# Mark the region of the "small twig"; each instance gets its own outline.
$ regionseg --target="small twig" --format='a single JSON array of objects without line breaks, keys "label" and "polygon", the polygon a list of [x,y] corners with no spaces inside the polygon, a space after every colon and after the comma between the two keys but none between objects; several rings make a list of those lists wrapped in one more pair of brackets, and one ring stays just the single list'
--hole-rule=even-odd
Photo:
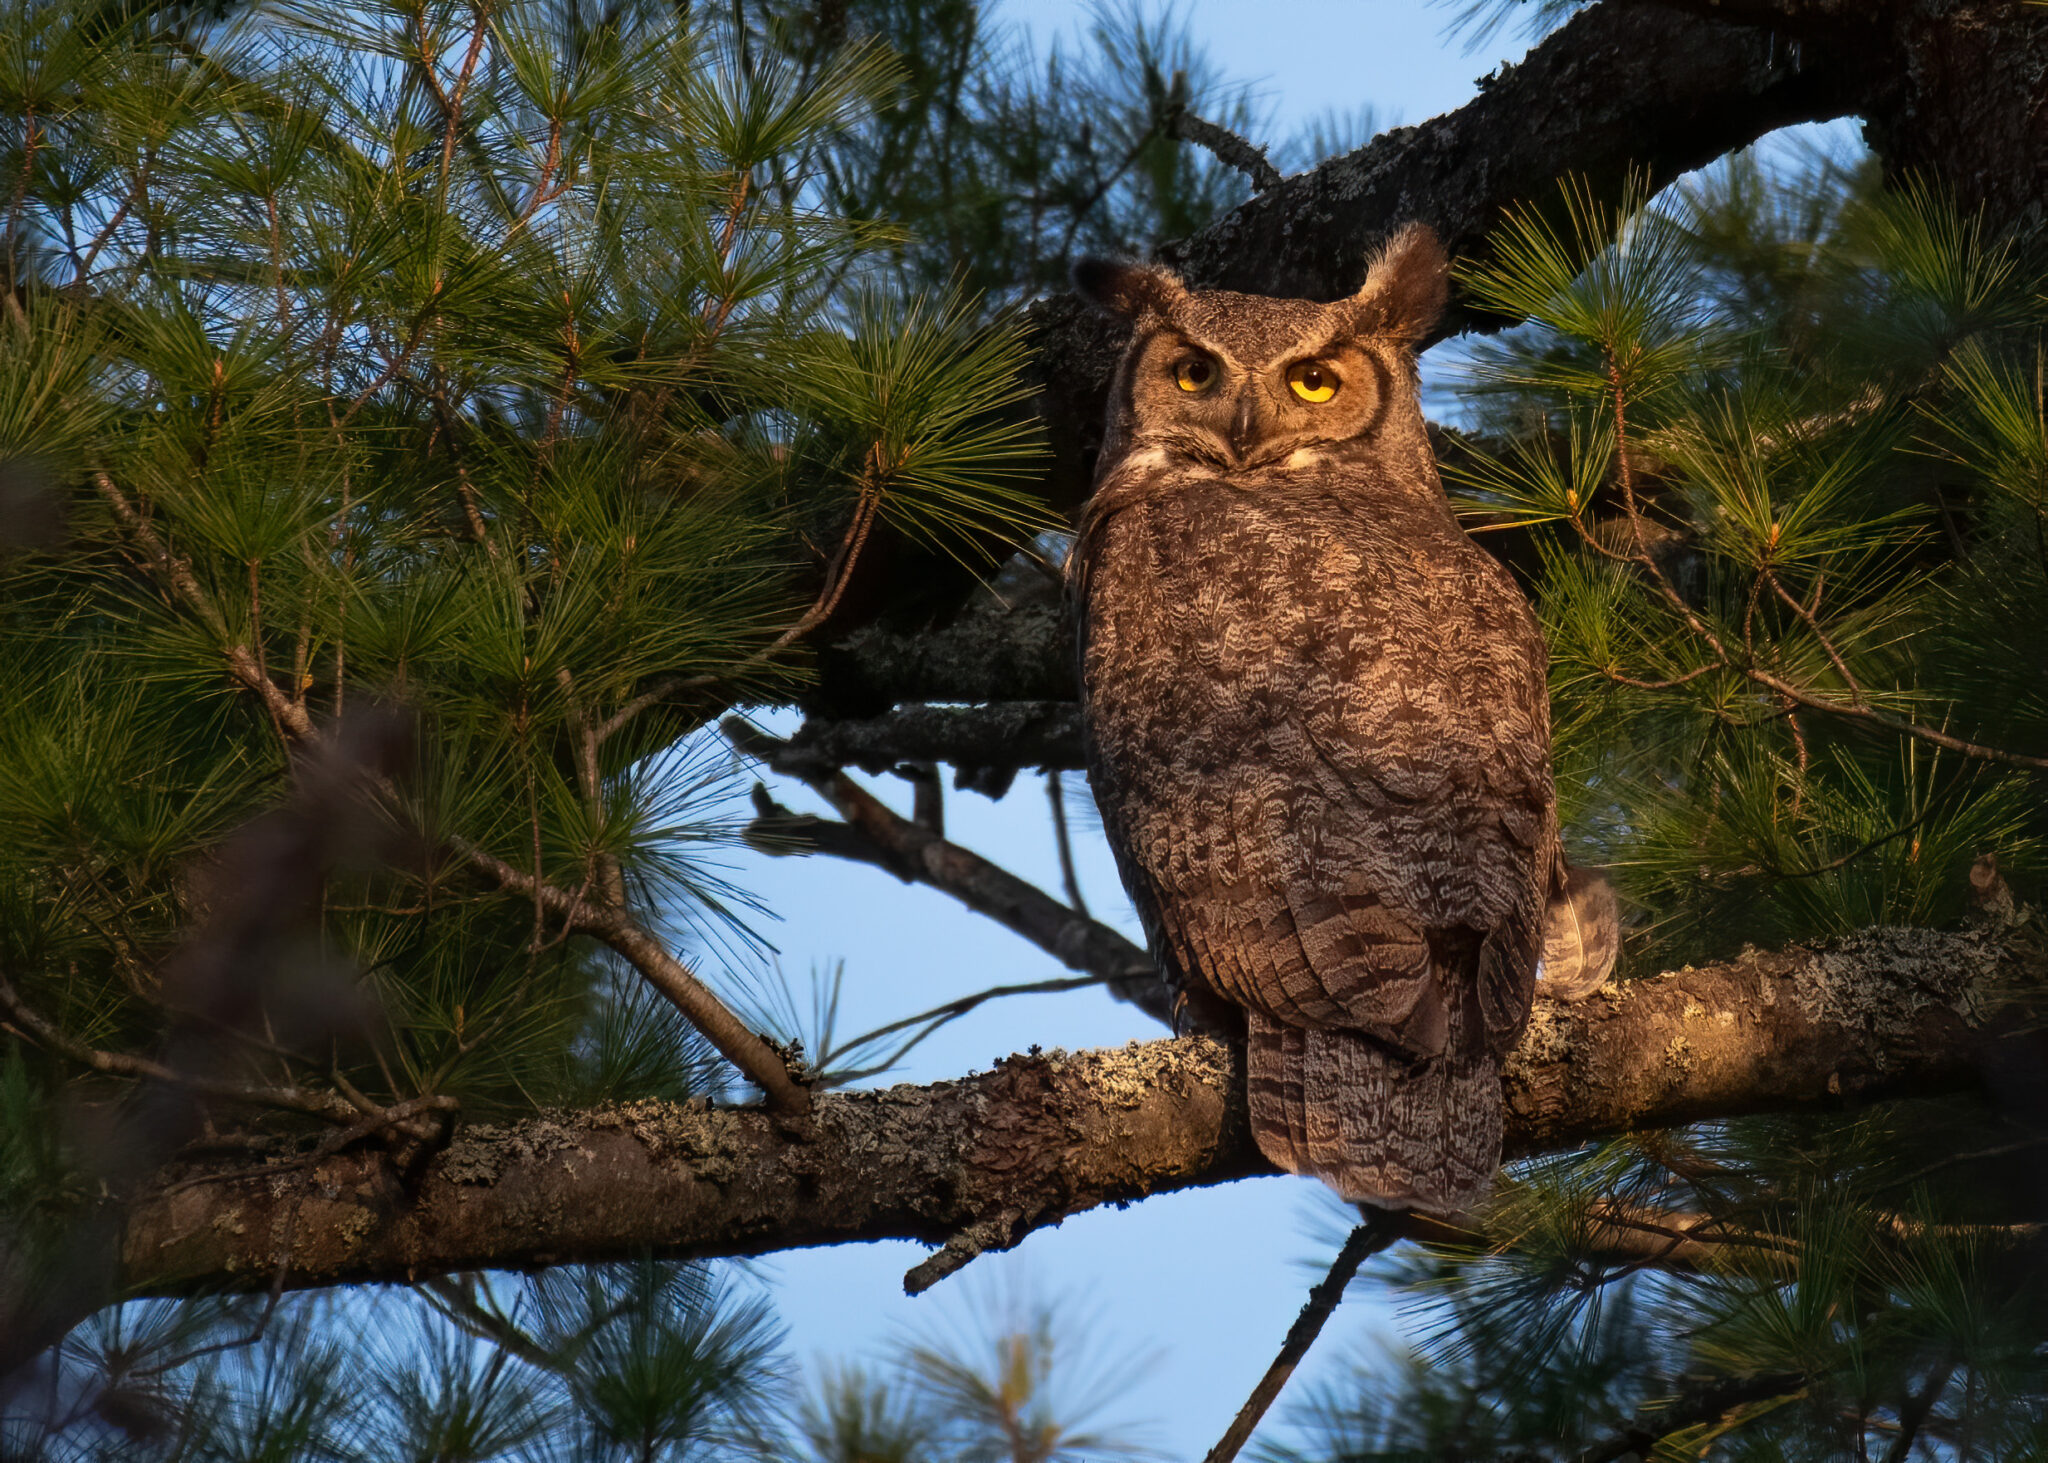
[{"label": "small twig", "polygon": [[1951,1354],[1930,1371],[1925,1384],[1919,1392],[1910,1395],[1899,1410],[1899,1431],[1885,1454],[1883,1463],[1905,1463],[1910,1458],[1915,1441],[1940,1395],[1946,1388],[1956,1369],[1956,1360]]},{"label": "small twig", "polygon": [[510,892],[527,896],[578,932],[595,937],[627,961],[652,986],[678,1008],[745,1077],[763,1090],[771,1106],[789,1115],[807,1112],[811,1095],[792,1075],[785,1061],[659,941],[622,911],[596,907],[570,892],[511,865],[464,839],[451,840],[468,862]]},{"label": "small twig", "polygon": [[412,1121],[426,1113],[452,1114],[460,1110],[460,1100],[448,1095],[428,1094],[380,1108],[357,1096],[369,1113],[359,1121],[324,1135],[310,1152],[287,1161],[205,1174],[166,1185],[160,1192],[168,1196],[191,1188],[273,1176],[308,1168],[381,1131],[396,1127],[406,1136],[423,1142],[437,1138],[439,1129]]},{"label": "small twig", "polygon": [[254,691],[282,731],[301,741],[311,737],[315,729],[307,709],[289,696],[265,675],[249,645],[235,640],[218,609],[207,596],[185,560],[173,554],[153,526],[104,470],[95,470],[94,481],[102,497],[142,549],[173,595],[185,605],[217,639],[231,674],[249,690]]},{"label": "small twig", "polygon": [[540,174],[527,201],[508,232],[508,237],[528,224],[538,209],[565,191],[568,185],[566,178],[561,188],[554,188],[554,175],[560,163],[563,122],[561,116],[551,117],[547,149]]},{"label": "small twig", "polygon": [[1206,1454],[1205,1463],[1232,1463],[1342,1300],[1350,1281],[1364,1260],[1388,1247],[1399,1235],[1405,1216],[1397,1212],[1367,1208],[1365,1221],[1352,1231],[1323,1280],[1316,1285],[1287,1333],[1280,1351],[1218,1443]]},{"label": "small twig", "polygon": [[1105,177],[1101,178],[1087,197],[1074,209],[1061,244],[1060,256],[1069,255],[1082,224],[1095,207],[1136,161],[1147,145],[1163,133],[1165,118],[1155,120],[1136,140],[1119,164]]},{"label": "small twig", "polygon": [[1668,679],[1653,681],[1631,678],[1611,668],[1603,668],[1602,674],[1610,681],[1636,689],[1651,691],[1672,689],[1686,684],[1712,672],[1725,669],[1725,662],[1717,659],[1682,675]]},{"label": "small twig", "polygon": [[[1606,558],[1636,564],[1683,622],[1707,644],[1721,663],[1732,661],[1725,643],[1684,599],[1650,554],[1643,530],[1642,510],[1635,491],[1633,469],[1628,460],[1623,392],[1618,367],[1610,362],[1609,377],[1613,389],[1618,471],[1626,515],[1635,547],[1633,553],[1616,553],[1581,528],[1581,538]],[[1753,649],[1740,670],[1749,680],[1813,710],[1858,721],[1951,750],[1970,758],[2035,770],[2048,770],[2048,758],[2025,755],[1968,741],[1931,727],[1890,715],[1860,702],[1845,705],[1821,697],[1756,666]]]},{"label": "small twig", "polygon": [[2040,1133],[2013,1142],[1982,1149],[1950,1155],[1878,1186],[1873,1192],[1881,1193],[1891,1189],[1908,1186],[1954,1165],[2004,1157],[2048,1144],[2048,1133]]},{"label": "small twig", "polygon": [[1253,146],[1246,140],[1223,126],[1200,117],[1182,108],[1171,114],[1167,126],[1168,135],[1194,143],[1207,149],[1221,162],[1245,174],[1257,192],[1265,192],[1282,184],[1282,176],[1269,160],[1266,148]]},{"label": "small twig", "polygon": [[[599,760],[600,739],[576,688],[575,680],[567,665],[557,666],[556,676],[571,712],[570,729],[576,743],[578,777],[587,814],[594,827],[604,822],[603,785]],[[600,883],[605,900],[615,907],[624,907],[627,895],[624,874],[617,856],[607,849],[598,848],[593,853],[595,866],[587,875]]]},{"label": "small twig", "polygon": [[1084,917],[1091,917],[1079,885],[1066,814],[1062,772],[1050,769],[1046,774],[1048,794],[1065,891],[1073,908]]},{"label": "small twig", "polygon": [[[871,482],[862,491],[846,533],[827,568],[826,582],[813,604],[797,622],[782,633],[768,648],[766,655],[778,653],[827,620],[836,609],[850,580],[855,565],[864,547],[881,500],[881,491]],[[870,450],[869,473],[871,480],[881,475],[877,447]]]},{"label": "small twig", "polygon": [[1003,1210],[988,1215],[950,1235],[942,1247],[905,1273],[903,1284],[905,1293],[914,1297],[963,1268],[982,1253],[1007,1249],[1016,1243],[1020,1231],[1030,1227],[1015,1210]]},{"label": "small twig", "polygon": [[[669,675],[658,678],[648,689],[593,726],[590,733],[599,746],[646,710],[680,692],[707,688],[723,681],[727,683],[767,662],[828,620],[841,601],[857,560],[864,547],[880,504],[880,490],[871,486],[863,490],[845,535],[827,566],[825,583],[809,608],[767,646],[747,657],[722,677]],[[870,476],[879,470],[871,450]]]},{"label": "small twig", "polygon": [[1714,1246],[1744,1248],[1782,1255],[1798,1253],[1797,1242],[1761,1231],[1728,1229],[1721,1219],[1702,1214],[1631,1209],[1612,1199],[1595,1206],[1591,1214],[1590,1248],[1598,1254],[1612,1257],[1629,1256],[1625,1264],[1603,1268],[1587,1285],[1607,1285],[1647,1269],[1711,1272],[1720,1262]]},{"label": "small twig", "polygon": [[535,1367],[550,1371],[560,1371],[562,1363],[560,1357],[522,1330],[505,1316],[479,1303],[464,1284],[451,1276],[439,1276],[419,1282],[414,1289],[424,1294],[428,1304],[467,1333],[492,1344]]},{"label": "small twig", "polygon": [[1849,668],[1844,658],[1820,625],[1816,614],[1805,604],[1789,592],[1774,572],[1766,569],[1763,576],[1779,599],[1791,609],[1813,634],[1853,697],[1852,706],[1859,710],[1864,708],[1866,698],[1860,684]]},{"label": "small twig", "polygon": [[1837,871],[1859,858],[1916,830],[1932,816],[1934,809],[1930,806],[1918,816],[1826,863],[1805,869],[1788,869],[1772,866],[1771,871],[1775,876],[1783,878],[1811,878]]},{"label": "small twig", "polygon": [[1786,1373],[1729,1379],[1697,1385],[1667,1404],[1645,1409],[1647,1416],[1622,1428],[1618,1435],[1579,1454],[1579,1463],[1616,1463],[1626,1457],[1650,1457],[1661,1440],[1702,1424],[1725,1423],[1735,1412],[1761,1404],[1778,1405],[1803,1396],[1808,1383],[1804,1374]]},{"label": "small twig", "polygon": [[72,287],[79,290],[84,290],[92,266],[114,233],[125,220],[144,190],[156,156],[155,149],[145,149],[142,161],[122,202],[90,242],[86,252],[76,265]]},{"label": "small twig", "polygon": [[337,432],[347,428],[371,397],[398,376],[420,344],[435,315],[441,281],[435,280],[428,301],[421,307],[405,344],[387,363],[384,369],[354,397],[336,425]]},{"label": "small twig", "polygon": [[833,1081],[840,1085],[892,1069],[907,1053],[942,1026],[974,1010],[990,1000],[1021,995],[1056,993],[1105,984],[1114,977],[1103,975],[1084,975],[988,988],[872,1030],[838,1047],[838,1054],[854,1052],[900,1030],[926,1023],[925,1028],[893,1051],[882,1061],[853,1071],[833,1074]]},{"label": "small twig", "polygon": [[716,679],[708,676],[690,677],[668,675],[659,678],[644,692],[628,701],[609,717],[595,724],[590,734],[601,744],[647,710],[681,690],[708,687]]},{"label": "small twig", "polygon": [[1750,668],[1744,672],[1752,680],[1813,710],[1858,721],[1932,744],[1974,759],[2034,770],[2048,770],[2048,758],[2012,752],[1972,742],[1928,726],[1891,715],[1873,708],[1842,704],[1828,700],[1761,670]]},{"label": "small twig", "polygon": [[945,836],[945,816],[944,785],[936,764],[929,761],[900,764],[894,769],[897,775],[910,782],[913,790],[913,820],[918,826],[939,837]]}]

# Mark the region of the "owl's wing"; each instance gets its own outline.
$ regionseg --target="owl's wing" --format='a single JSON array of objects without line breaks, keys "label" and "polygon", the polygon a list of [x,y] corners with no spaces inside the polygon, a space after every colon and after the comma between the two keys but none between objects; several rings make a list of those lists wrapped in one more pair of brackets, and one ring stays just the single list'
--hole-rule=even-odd
[{"label": "owl's wing", "polygon": [[[1518,603],[1481,615],[1472,603],[1494,586],[1445,589],[1462,597],[1451,622],[1479,620],[1487,632],[1444,637],[1428,603],[1416,606],[1417,624],[1376,626],[1362,605],[1322,617],[1325,638],[1300,658],[1276,656],[1264,688],[1235,687],[1228,707],[1141,759],[1113,758],[1097,771],[1096,792],[1126,879],[1157,946],[1182,979],[1290,1025],[1357,1030],[1417,1057],[1440,1053],[1455,1029],[1502,1051],[1517,1037],[1529,1008],[1543,906],[1555,859],[1541,637]],[[1450,1006],[1476,1000],[1479,1020],[1465,1020]]]},{"label": "owl's wing", "polygon": [[[1555,876],[1557,838],[1549,758],[1544,646],[1525,604],[1497,566],[1487,559],[1438,576],[1376,624],[1370,604],[1358,604],[1315,655],[1322,674],[1303,668],[1300,693],[1286,720],[1268,730],[1266,755],[1278,778],[1296,791],[1249,836],[1288,856],[1280,876],[1299,948],[1315,986],[1344,1012],[1340,1021],[1421,1056],[1440,1050],[1448,1028],[1470,1028],[1498,1051],[1518,1036],[1529,1009],[1545,899]],[[1446,1004],[1474,997],[1480,1021],[1449,1021]]]}]

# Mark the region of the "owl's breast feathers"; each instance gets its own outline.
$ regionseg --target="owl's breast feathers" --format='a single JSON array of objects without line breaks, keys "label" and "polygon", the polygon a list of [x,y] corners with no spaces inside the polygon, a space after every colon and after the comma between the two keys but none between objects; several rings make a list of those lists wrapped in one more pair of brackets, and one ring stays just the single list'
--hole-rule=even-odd
[{"label": "owl's breast feathers", "polygon": [[1312,471],[1249,479],[1179,473],[1169,490],[1122,493],[1112,475],[1077,546],[1075,572],[1090,769],[1111,841],[1159,952],[1184,980],[1289,1026],[1359,1030],[1413,1057],[1510,1046],[1527,1018],[1546,894],[1560,867],[1550,767],[1544,644],[1528,606],[1506,572],[1458,531],[1439,495]]}]

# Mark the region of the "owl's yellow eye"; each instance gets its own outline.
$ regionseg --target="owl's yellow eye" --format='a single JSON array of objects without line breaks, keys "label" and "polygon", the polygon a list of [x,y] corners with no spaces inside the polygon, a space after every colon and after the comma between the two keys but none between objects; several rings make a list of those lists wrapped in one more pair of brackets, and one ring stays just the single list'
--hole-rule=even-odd
[{"label": "owl's yellow eye", "polygon": [[1286,379],[1293,393],[1303,401],[1315,404],[1327,402],[1335,395],[1340,383],[1337,374],[1328,366],[1318,361],[1299,362],[1288,370]]},{"label": "owl's yellow eye", "polygon": [[1174,378],[1178,387],[1185,392],[1194,393],[1204,391],[1215,381],[1217,373],[1214,361],[1204,355],[1194,355],[1181,360],[1174,368]]}]

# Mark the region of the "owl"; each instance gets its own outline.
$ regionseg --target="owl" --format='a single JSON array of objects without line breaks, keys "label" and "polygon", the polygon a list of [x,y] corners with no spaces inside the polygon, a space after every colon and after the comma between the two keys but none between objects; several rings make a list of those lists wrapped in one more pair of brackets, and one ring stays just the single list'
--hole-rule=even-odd
[{"label": "owl", "polygon": [[1107,404],[1104,448],[1070,559],[1090,776],[1117,864],[1161,963],[1197,1014],[1244,1023],[1251,1121],[1260,1150],[1280,1168],[1321,1178],[1346,1198],[1384,1208],[1461,1214],[1486,1194],[1501,1154],[1501,1061],[1526,1025],[1551,901],[1570,905],[1551,776],[1544,638],[1512,577],[1458,528],[1441,486],[1420,407],[1413,353],[1445,305],[1449,262],[1432,232],[1413,224],[1393,237],[1354,296],[1330,304],[1193,290],[1160,266],[1084,260],[1074,272],[1081,294],[1134,327]]}]

